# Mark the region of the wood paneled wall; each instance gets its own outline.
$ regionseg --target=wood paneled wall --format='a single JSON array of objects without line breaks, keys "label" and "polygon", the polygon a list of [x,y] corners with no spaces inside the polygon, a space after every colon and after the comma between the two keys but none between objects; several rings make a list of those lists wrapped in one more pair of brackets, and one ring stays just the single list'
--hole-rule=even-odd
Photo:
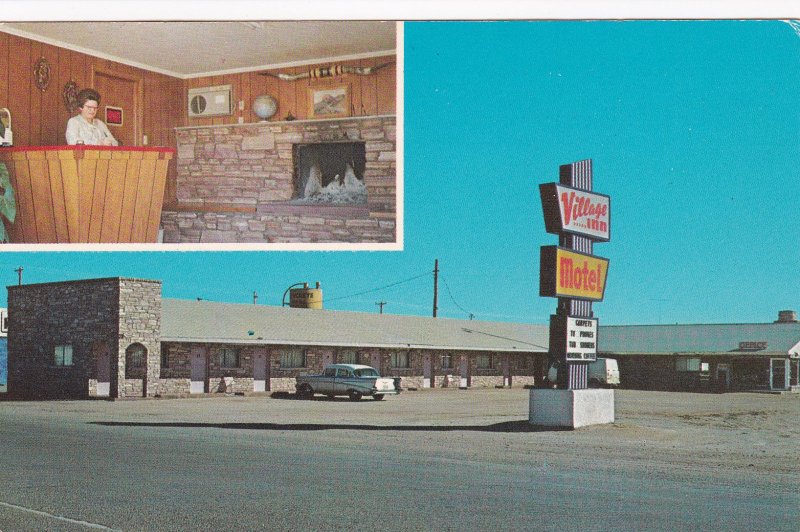
[{"label": "wood paneled wall", "polygon": [[[241,118],[246,123],[260,121],[252,112],[252,99],[262,94],[272,95],[278,102],[278,109],[271,121],[284,120],[290,112],[297,119],[309,119],[308,100],[308,87],[324,88],[346,84],[350,85],[352,116],[396,114],[396,55],[340,62],[334,64],[365,67],[391,63],[373,74],[365,76],[351,74],[332,78],[285,81],[253,72],[182,80],[9,34],[0,32],[0,106],[11,109],[15,146],[63,145],[67,120],[71,117],[64,104],[62,95],[64,84],[73,79],[80,89],[91,85],[93,71],[109,72],[142,79],[143,95],[142,133],[148,137],[148,145],[176,147],[174,127],[234,124]],[[188,88],[232,84],[234,113],[230,116],[188,119]],[[51,79],[46,91],[40,91],[34,84],[32,67],[41,56],[50,63]],[[165,191],[165,205],[176,200],[175,160],[170,161],[170,170]],[[326,64],[277,69],[274,72],[300,73]],[[239,100],[244,100],[244,110],[240,111],[238,105]],[[137,145],[142,141],[140,133]]]},{"label": "wood paneled wall", "polygon": [[[180,102],[184,91],[184,80],[155,73],[58,47],[0,32],[0,107],[8,107],[12,113],[15,146],[60,145],[65,144],[64,134],[67,121],[71,116],[64,104],[62,95],[64,84],[73,79],[80,89],[91,85],[93,71],[116,72],[143,80],[143,133],[148,135],[148,145],[175,146],[174,126],[185,125],[185,114],[176,102]],[[50,63],[51,77],[49,85],[45,91],[40,91],[34,84],[32,69],[34,64],[42,56]]]},{"label": "wood paneled wall", "polygon": [[[270,76],[261,75],[257,72],[197,78],[186,80],[186,90],[184,91],[182,108],[186,109],[188,105],[186,100],[188,89],[192,88],[232,84],[233,115],[207,118],[188,118],[188,126],[236,124],[241,116],[245,123],[257,122],[261,120],[252,112],[252,101],[256,97],[265,93],[275,97],[278,102],[278,110],[270,121],[284,120],[290,112],[296,119],[309,119],[308,100],[308,87],[323,88],[346,84],[350,86],[352,111],[352,116],[370,116],[396,113],[396,56],[390,56],[339,62],[334,63],[338,65],[367,67],[391,63],[375,73],[365,76],[350,74],[329,78],[286,81]],[[304,72],[317,66],[328,66],[328,62],[324,64],[277,69],[271,71],[292,74]],[[244,111],[240,111],[237,104],[242,99],[245,103]]]}]

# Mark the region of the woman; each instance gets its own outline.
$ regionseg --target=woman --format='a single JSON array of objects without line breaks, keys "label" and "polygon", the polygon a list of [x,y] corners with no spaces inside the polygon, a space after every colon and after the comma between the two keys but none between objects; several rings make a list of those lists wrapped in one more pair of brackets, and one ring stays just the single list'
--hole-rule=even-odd
[{"label": "woman", "polygon": [[119,146],[119,142],[115,139],[103,122],[95,117],[99,106],[100,96],[96,90],[86,88],[78,92],[77,98],[80,114],[73,117],[68,121],[66,132],[66,140],[69,145],[83,144],[90,145]]}]

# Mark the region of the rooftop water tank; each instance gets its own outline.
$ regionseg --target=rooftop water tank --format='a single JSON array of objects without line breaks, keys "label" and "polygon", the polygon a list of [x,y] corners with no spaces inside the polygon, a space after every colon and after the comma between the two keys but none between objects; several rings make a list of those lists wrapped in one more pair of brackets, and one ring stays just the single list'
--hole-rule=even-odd
[{"label": "rooftop water tank", "polygon": [[298,308],[323,309],[323,297],[319,282],[316,283],[316,288],[309,288],[308,283],[304,283],[302,288],[294,288],[290,289],[290,308]]}]

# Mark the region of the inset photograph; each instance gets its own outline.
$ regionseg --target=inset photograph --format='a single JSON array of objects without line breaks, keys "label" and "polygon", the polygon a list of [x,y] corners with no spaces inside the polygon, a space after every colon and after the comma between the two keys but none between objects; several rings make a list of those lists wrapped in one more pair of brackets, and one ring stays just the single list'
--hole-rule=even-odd
[{"label": "inset photograph", "polygon": [[92,244],[113,244],[112,249],[301,249],[402,250],[402,176],[400,171],[402,90],[398,90],[398,23],[371,21],[228,22],[25,22],[0,24],[0,216],[6,249],[93,249]]}]

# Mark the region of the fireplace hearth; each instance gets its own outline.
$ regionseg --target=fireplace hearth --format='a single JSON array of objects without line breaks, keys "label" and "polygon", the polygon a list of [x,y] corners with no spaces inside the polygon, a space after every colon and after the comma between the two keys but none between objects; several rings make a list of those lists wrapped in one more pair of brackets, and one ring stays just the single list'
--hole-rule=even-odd
[{"label": "fireplace hearth", "polygon": [[365,142],[326,142],[324,143],[298,144],[293,146],[295,166],[293,183],[294,189],[291,204],[358,204],[367,202],[367,190],[363,177],[366,164]]}]

